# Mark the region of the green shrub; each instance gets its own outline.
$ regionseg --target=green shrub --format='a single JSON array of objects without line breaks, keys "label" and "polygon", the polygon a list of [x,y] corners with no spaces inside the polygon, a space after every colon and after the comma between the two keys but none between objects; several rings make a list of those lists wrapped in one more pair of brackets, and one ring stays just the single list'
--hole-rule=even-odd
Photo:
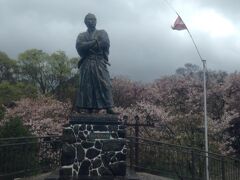
[{"label": "green shrub", "polygon": [[15,101],[20,99],[23,98],[30,97],[32,98],[37,96],[37,88],[32,85],[24,83],[20,83],[12,84],[8,82],[2,82],[4,83],[0,83],[0,104],[7,104],[11,102],[11,101]]},{"label": "green shrub", "polygon": [[[31,133],[23,124],[21,118],[15,117],[8,120],[0,129],[0,174],[10,174],[3,179],[9,180],[22,175],[26,175],[28,169],[34,169],[38,167],[38,157],[39,149],[37,139],[33,137]],[[30,138],[24,138],[28,136]]]},{"label": "green shrub", "polygon": [[10,120],[5,123],[0,129],[0,138],[4,138],[17,137],[21,137],[32,136],[32,135],[28,129],[24,126],[22,120],[18,117],[13,117],[15,118],[10,118]]}]

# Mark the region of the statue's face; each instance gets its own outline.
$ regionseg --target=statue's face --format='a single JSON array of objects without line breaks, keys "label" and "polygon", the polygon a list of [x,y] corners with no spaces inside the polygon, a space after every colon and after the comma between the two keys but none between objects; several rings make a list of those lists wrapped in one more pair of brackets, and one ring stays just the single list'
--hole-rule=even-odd
[{"label": "statue's face", "polygon": [[88,28],[95,28],[96,26],[96,18],[93,16],[87,16],[85,20],[85,23]]}]

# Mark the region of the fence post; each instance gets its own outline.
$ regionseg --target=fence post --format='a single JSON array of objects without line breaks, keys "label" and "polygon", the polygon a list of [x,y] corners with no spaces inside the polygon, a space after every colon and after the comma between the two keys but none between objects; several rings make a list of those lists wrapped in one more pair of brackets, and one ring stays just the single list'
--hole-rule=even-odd
[{"label": "fence post", "polygon": [[224,156],[222,156],[221,159],[221,166],[222,176],[222,180],[225,180],[225,165]]},{"label": "fence post", "polygon": [[191,151],[192,165],[192,180],[195,180],[195,171],[196,173],[195,168],[195,155],[194,150]]},{"label": "fence post", "polygon": [[134,159],[133,154],[133,141],[131,137],[129,142],[130,144],[129,143],[130,153],[130,169],[133,169],[133,157]]},{"label": "fence post", "polygon": [[138,140],[139,136],[139,117],[137,116],[135,116],[135,165],[137,168],[138,164],[139,161],[138,160],[139,156],[138,158],[139,154],[139,138]]}]

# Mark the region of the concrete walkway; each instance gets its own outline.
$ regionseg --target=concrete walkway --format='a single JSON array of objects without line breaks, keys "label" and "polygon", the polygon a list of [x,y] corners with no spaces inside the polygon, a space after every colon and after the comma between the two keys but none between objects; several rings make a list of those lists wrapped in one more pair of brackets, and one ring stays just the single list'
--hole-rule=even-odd
[{"label": "concrete walkway", "polygon": [[[139,180],[173,180],[173,179],[162,177],[146,173],[140,173],[140,172],[136,174],[139,176]],[[45,178],[51,173],[44,173],[46,174],[37,175],[39,176],[34,176],[26,178],[16,178],[13,180],[44,180],[44,178]]]},{"label": "concrete walkway", "polygon": [[139,176],[140,180],[174,180],[172,179],[163,177],[150,174],[146,173],[140,173],[140,172],[136,174]]},{"label": "concrete walkway", "polygon": [[23,178],[16,178],[13,180],[43,180],[49,175],[51,174],[49,173],[43,173],[45,174],[41,174],[36,176],[27,177]]}]

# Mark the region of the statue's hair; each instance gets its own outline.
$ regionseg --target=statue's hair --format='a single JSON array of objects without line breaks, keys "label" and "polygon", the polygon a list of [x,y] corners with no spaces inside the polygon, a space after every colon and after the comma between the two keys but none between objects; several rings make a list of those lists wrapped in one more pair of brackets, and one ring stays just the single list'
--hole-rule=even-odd
[{"label": "statue's hair", "polygon": [[85,17],[84,21],[86,25],[86,20],[88,17],[92,17],[96,19],[96,16],[93,14],[92,13],[88,13]]}]

